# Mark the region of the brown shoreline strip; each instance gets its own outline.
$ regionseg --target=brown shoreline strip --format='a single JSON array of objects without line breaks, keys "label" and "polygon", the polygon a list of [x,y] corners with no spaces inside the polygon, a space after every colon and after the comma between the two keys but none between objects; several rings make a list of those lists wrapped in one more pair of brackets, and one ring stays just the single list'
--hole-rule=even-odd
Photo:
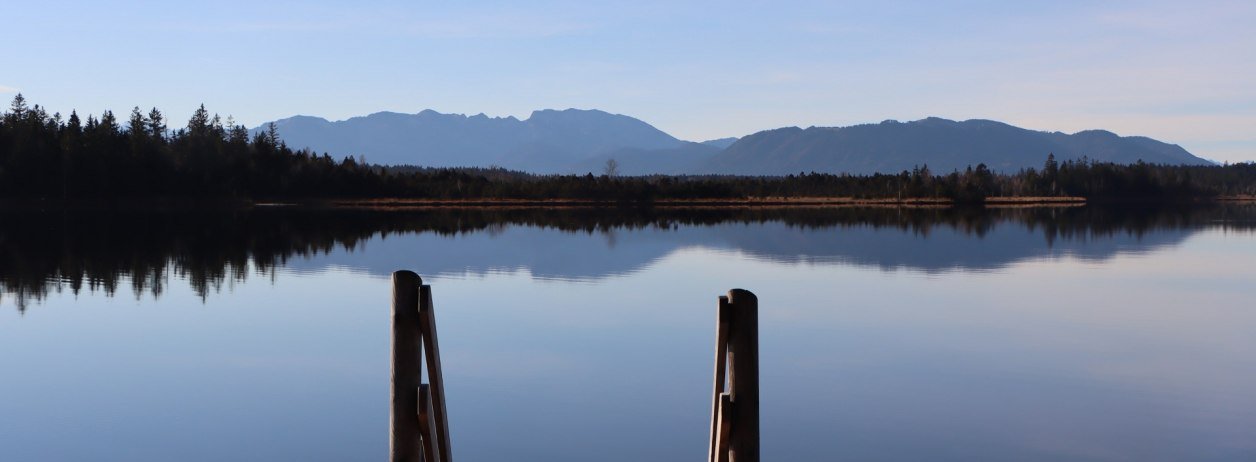
[{"label": "brown shoreline strip", "polygon": [[[335,207],[367,208],[450,207],[598,207],[628,205],[632,206],[673,207],[709,207],[780,206],[951,206],[956,204],[953,200],[940,198],[902,199],[813,198],[796,198],[768,197],[748,199],[715,199],[663,200],[648,202],[631,202],[554,199],[550,200],[484,199],[462,200],[410,199],[401,198],[328,201],[324,204]],[[986,199],[985,205],[1065,205],[1084,204],[1086,200],[1080,197],[997,197]]]}]

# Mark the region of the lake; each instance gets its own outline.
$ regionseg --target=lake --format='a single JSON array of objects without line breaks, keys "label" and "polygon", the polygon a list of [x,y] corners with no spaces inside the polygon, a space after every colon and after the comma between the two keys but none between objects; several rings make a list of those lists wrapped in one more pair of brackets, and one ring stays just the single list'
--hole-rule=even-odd
[{"label": "lake", "polygon": [[760,302],[762,442],[763,460],[1256,461],[1256,206],[1234,205],[1162,208],[1096,206],[975,210],[938,208],[720,209],[436,209],[407,211],[266,209],[188,213],[126,212],[4,212],[0,221],[0,461],[192,461],[385,461],[388,443],[391,271],[414,269],[433,287],[455,459],[461,461],[694,461],[706,458],[717,297],[736,287],[754,291]]}]

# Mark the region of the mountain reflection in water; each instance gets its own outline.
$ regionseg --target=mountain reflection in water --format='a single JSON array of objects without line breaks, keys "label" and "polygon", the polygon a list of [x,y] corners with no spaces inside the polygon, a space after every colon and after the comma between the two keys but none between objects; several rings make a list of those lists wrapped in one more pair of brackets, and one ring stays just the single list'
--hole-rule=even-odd
[{"label": "mountain reflection in water", "polygon": [[203,298],[221,290],[225,283],[284,269],[318,271],[335,265],[382,276],[403,267],[436,277],[504,271],[528,271],[533,277],[572,280],[598,279],[634,272],[680,249],[698,247],[741,253],[755,259],[788,264],[855,265],[929,272],[995,270],[1023,260],[1063,256],[1099,260],[1176,245],[1200,230],[1218,227],[1241,230],[1256,229],[1256,207],[1245,205],[1182,207],[1050,207],[967,209],[941,208],[789,208],[527,209],[445,208],[401,211],[269,209],[186,213],[128,212],[7,212],[0,215],[0,295],[15,300],[20,311],[54,291],[99,290],[111,295],[128,287],[137,296],[160,296],[172,275],[185,281]]}]

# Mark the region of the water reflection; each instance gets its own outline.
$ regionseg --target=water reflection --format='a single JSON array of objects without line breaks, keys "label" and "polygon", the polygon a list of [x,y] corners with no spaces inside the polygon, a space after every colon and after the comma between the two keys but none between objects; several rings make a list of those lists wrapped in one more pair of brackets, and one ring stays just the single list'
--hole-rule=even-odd
[{"label": "water reflection", "polygon": [[397,268],[414,268],[429,276],[525,271],[538,279],[593,280],[635,272],[680,249],[702,247],[784,264],[847,264],[937,272],[952,270],[994,270],[1019,261],[1065,255],[1096,260],[1172,246],[1199,231],[1213,227],[1248,230],[1256,228],[1256,206],[1185,207],[1098,207],[967,209],[938,208],[570,209],[433,209],[402,211],[277,209],[188,213],[100,212],[76,213],[8,212],[0,223],[0,296],[14,299],[19,311],[53,291],[99,290],[111,295],[128,287],[136,297],[162,295],[171,275],[184,280],[203,298],[253,274],[273,274],[276,269],[319,270],[334,266],[385,275]]},{"label": "water reflection", "polygon": [[[0,404],[0,460],[169,460],[172,452],[182,460],[381,460],[387,447],[389,289],[385,273],[401,266],[432,276],[440,319],[453,442],[460,460],[630,461],[699,459],[706,454],[715,296],[738,285],[760,296],[764,460],[1141,460],[1256,460],[1256,352],[1252,262],[1256,252],[1256,212],[1250,207],[1084,209],[942,210],[938,209],[708,210],[431,210],[410,212],[281,210],[187,214],[4,214],[0,223],[0,272],[5,292],[0,321]],[[15,298],[35,306],[22,314],[9,308]]]}]

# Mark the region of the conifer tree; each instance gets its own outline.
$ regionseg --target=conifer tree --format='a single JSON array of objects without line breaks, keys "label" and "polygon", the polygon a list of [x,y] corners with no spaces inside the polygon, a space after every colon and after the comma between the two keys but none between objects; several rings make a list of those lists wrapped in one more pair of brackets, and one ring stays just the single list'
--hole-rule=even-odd
[{"label": "conifer tree", "polygon": [[143,114],[138,106],[135,106],[130,115],[128,122],[128,132],[132,139],[142,139],[146,138],[147,132],[147,122],[145,119]]},{"label": "conifer tree", "polygon": [[13,120],[21,120],[25,118],[28,109],[26,100],[22,94],[18,93],[12,100],[9,114]]},{"label": "conifer tree", "polygon": [[209,132],[210,120],[209,114],[205,108],[204,104],[201,104],[191,117],[187,125],[187,129],[188,133],[191,137],[198,138],[206,136]]},{"label": "conifer tree", "polygon": [[155,106],[149,113],[147,119],[148,123],[147,130],[150,136],[160,141],[164,141],[167,128],[162,114]]}]

